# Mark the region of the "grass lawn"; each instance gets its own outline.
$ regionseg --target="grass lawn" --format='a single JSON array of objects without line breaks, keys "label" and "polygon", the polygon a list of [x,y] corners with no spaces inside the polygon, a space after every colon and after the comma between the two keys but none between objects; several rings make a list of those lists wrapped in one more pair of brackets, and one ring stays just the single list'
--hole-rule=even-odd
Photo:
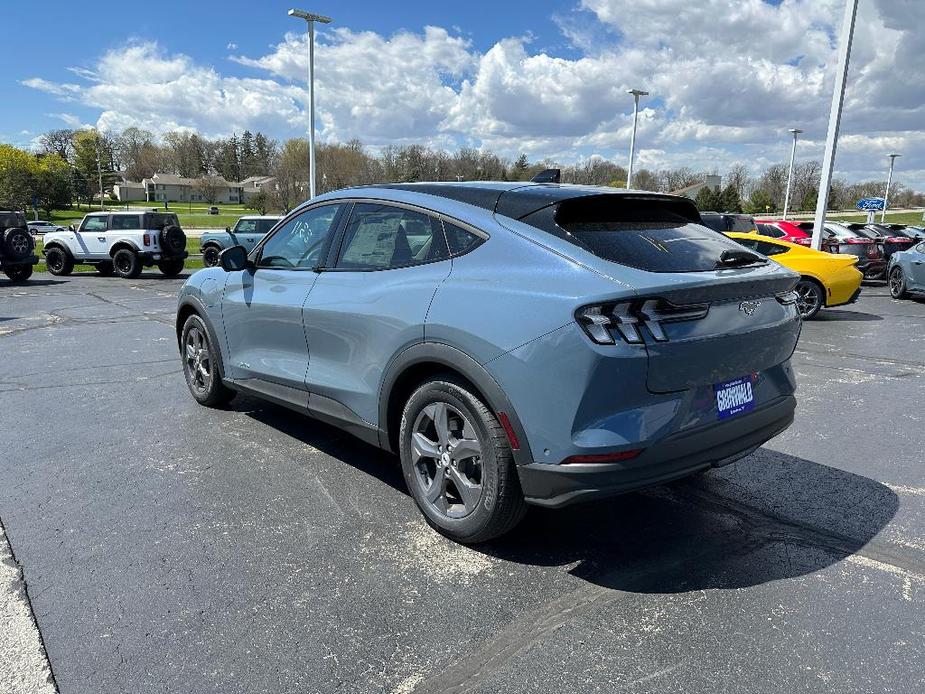
[{"label": "grass lawn", "polygon": [[[894,223],[921,226],[925,225],[923,221],[923,210],[912,211],[896,210],[887,212],[886,218],[887,223]],[[835,221],[856,222],[866,222],[866,213],[839,212],[828,212],[827,219]],[[800,213],[792,216],[794,219],[805,220],[813,220],[813,214]],[[879,224],[880,216],[879,211],[876,215],[875,219]]]},{"label": "grass lawn", "polygon": [[[221,212],[217,215],[209,215],[207,211],[208,207],[193,205],[190,213],[190,206],[180,203],[169,203],[169,211],[177,214],[182,227],[192,229],[221,229],[234,226],[238,219],[245,214],[257,214],[252,210],[246,210],[242,205],[218,205]],[[42,211],[38,217],[66,227],[71,224],[77,225],[87,213],[99,211],[99,206],[94,206],[88,209],[86,205],[82,205],[80,209],[75,208],[58,210],[54,210],[46,217]],[[138,202],[128,203],[132,209],[156,209],[163,211],[163,204]],[[105,210],[116,212],[126,210],[126,206],[122,204],[111,204],[105,206]],[[31,212],[27,217],[32,220]]]}]

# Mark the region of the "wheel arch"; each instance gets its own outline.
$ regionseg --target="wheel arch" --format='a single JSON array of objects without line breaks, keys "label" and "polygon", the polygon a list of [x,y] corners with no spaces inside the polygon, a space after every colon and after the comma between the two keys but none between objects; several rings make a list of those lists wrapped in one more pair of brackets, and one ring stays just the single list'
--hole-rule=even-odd
[{"label": "wheel arch", "polygon": [[515,461],[519,465],[534,463],[525,431],[513,406],[496,380],[474,359],[460,350],[442,343],[426,342],[409,347],[394,358],[387,368],[380,392],[379,413],[380,447],[393,452],[398,452],[398,438],[402,409],[413,391],[423,382],[439,373],[452,373],[471,385],[475,395],[482,399],[494,414],[505,413],[520,447],[512,451]]},{"label": "wheel arch", "polygon": [[800,276],[800,281],[806,281],[816,285],[821,290],[823,299],[822,306],[827,308],[829,296],[826,284],[816,276],[805,272],[802,272]]},{"label": "wheel arch", "polygon": [[214,346],[218,364],[217,364],[220,377],[224,380],[225,374],[223,360],[222,347],[214,328],[208,317],[208,312],[200,300],[192,296],[187,296],[182,299],[177,311],[175,327],[177,342],[177,346],[182,358],[182,333],[184,325],[191,315],[197,315],[202,321],[206,328],[210,342]]},{"label": "wheel arch", "polygon": [[47,255],[47,251],[52,248],[57,248],[63,251],[69,258],[73,259],[74,257],[72,251],[67,245],[67,244],[59,240],[53,240],[46,244],[43,244],[42,253],[43,255]]},{"label": "wheel arch", "polygon": [[109,255],[112,259],[119,250],[128,249],[138,253],[141,249],[133,242],[126,239],[120,239],[110,247]]}]

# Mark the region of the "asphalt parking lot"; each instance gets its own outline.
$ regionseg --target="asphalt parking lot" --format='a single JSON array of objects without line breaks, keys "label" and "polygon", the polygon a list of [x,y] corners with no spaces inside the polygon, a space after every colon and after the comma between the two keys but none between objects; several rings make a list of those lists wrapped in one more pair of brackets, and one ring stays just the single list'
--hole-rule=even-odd
[{"label": "asphalt parking lot", "polygon": [[26,584],[36,620],[60,692],[800,692],[915,692],[925,690],[925,302],[891,300],[885,286],[866,286],[859,302],[806,324],[794,361],[799,381],[797,420],[791,429],[748,458],[694,479],[559,512],[532,510],[514,534],[476,550],[455,545],[428,529],[407,493],[396,460],[345,434],[272,405],[241,398],[227,411],[204,410],[189,397],[178,360],[173,323],[178,282],[147,273],[137,280],[37,275],[26,287],[0,281],[0,516]]}]

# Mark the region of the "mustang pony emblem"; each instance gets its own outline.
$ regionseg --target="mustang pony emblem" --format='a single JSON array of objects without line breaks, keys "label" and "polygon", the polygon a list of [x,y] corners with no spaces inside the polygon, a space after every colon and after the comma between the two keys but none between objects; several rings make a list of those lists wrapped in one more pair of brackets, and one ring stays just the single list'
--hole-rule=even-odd
[{"label": "mustang pony emblem", "polygon": [[751,316],[756,312],[760,305],[761,301],[745,301],[740,303],[739,310],[743,311],[747,316]]}]

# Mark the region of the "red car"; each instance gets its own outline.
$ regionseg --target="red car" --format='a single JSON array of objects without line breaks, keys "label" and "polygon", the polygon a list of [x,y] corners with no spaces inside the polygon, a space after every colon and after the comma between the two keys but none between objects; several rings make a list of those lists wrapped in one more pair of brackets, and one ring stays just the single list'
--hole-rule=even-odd
[{"label": "red car", "polygon": [[806,246],[811,245],[813,227],[814,223],[810,221],[793,221],[756,219],[756,224],[759,234]]}]

